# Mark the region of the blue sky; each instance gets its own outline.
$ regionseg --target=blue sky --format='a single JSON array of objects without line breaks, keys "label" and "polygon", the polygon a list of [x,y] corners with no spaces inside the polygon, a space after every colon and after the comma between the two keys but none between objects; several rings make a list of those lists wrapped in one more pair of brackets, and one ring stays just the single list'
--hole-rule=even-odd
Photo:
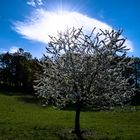
[{"label": "blue sky", "polygon": [[[13,52],[20,47],[27,51],[31,52],[32,55],[40,58],[45,51],[45,47],[48,41],[48,34],[56,35],[54,30],[64,28],[69,21],[68,26],[72,25],[73,26],[85,26],[85,30],[88,31],[95,26],[102,29],[114,27],[116,29],[122,28],[124,31],[123,36],[128,38],[127,45],[133,48],[133,51],[129,52],[130,55],[138,56],[140,57],[140,14],[140,0],[0,0],[0,50],[1,53],[7,51]],[[64,16],[59,16],[59,11],[64,12]],[[61,23],[57,18],[64,18]]]}]

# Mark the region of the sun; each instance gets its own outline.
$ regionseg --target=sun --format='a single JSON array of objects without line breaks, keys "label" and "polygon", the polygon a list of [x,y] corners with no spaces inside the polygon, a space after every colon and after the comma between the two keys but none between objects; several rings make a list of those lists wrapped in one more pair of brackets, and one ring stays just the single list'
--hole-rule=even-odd
[{"label": "sun", "polygon": [[52,12],[51,15],[47,21],[48,21],[47,25],[49,30],[48,32],[53,35],[54,35],[54,33],[58,32],[62,32],[66,30],[68,28],[70,28],[76,25],[76,21],[75,16],[74,18],[72,12],[64,11],[59,11],[57,12]]}]

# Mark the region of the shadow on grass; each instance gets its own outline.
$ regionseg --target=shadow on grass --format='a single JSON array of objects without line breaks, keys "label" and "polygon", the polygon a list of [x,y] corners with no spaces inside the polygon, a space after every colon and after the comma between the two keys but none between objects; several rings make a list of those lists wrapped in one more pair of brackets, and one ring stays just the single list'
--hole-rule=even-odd
[{"label": "shadow on grass", "polygon": [[[82,113],[83,112],[87,112],[92,111],[96,112],[101,111],[99,109],[88,107],[83,105],[81,108]],[[63,109],[62,107],[62,110],[71,111],[75,111],[76,109],[76,104],[70,104],[66,105]]]},{"label": "shadow on grass", "polygon": [[35,96],[19,96],[17,99],[22,102],[29,104],[41,104],[41,101]]},{"label": "shadow on grass", "polygon": [[17,95],[21,96],[19,95],[23,96],[21,95],[34,95],[34,90],[30,88],[18,87],[11,86],[5,85],[1,84],[3,85],[0,84],[0,94],[11,96]]},{"label": "shadow on grass", "polygon": [[[58,135],[60,139],[61,140],[97,140],[95,139],[102,140],[108,140],[108,138],[106,134],[99,133],[95,130],[91,129],[93,130],[90,129],[87,129],[81,132],[80,137],[78,137],[74,132],[73,134],[72,129],[63,129],[61,135],[59,132],[59,135]],[[118,140],[120,139],[116,139],[114,140]]]},{"label": "shadow on grass", "polygon": [[1,95],[12,96],[24,96],[25,94],[25,93],[17,91],[13,91],[8,89],[9,90],[0,89],[0,93]]}]

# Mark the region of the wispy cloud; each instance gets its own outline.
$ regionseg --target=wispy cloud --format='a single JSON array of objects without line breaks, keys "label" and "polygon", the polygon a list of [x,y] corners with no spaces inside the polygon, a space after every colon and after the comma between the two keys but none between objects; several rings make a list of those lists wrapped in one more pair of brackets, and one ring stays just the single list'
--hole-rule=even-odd
[{"label": "wispy cloud", "polygon": [[41,0],[28,0],[27,3],[29,5],[34,7],[43,5],[43,1]]},{"label": "wispy cloud", "polygon": [[36,1],[38,5],[43,5],[43,1],[42,0],[38,0]]},{"label": "wispy cloud", "polygon": [[5,50],[7,49],[1,48],[0,48],[0,54],[8,52]]},{"label": "wispy cloud", "polygon": [[35,7],[36,7],[36,4],[34,0],[31,0],[27,1],[27,4],[32,6]]},{"label": "wispy cloud", "polygon": [[[47,11],[43,9],[38,9],[34,11],[31,16],[29,16],[26,20],[22,21],[15,22],[14,25],[14,30],[25,38],[30,40],[37,41],[44,43],[48,43],[49,41],[49,35],[56,36],[58,31],[62,31],[68,28],[73,27],[79,28],[83,27],[84,32],[86,33],[90,33],[93,28],[96,27],[96,32],[98,32],[100,28],[102,30],[108,29],[106,30],[111,29],[113,28],[108,24],[104,22],[98,20],[94,18],[91,18],[87,16],[77,12],[69,12],[65,11],[57,12]],[[133,46],[131,41],[127,39],[126,44],[128,48],[130,48],[131,52],[133,50]]]},{"label": "wispy cloud", "polygon": [[14,53],[18,51],[19,47],[15,46],[12,46],[9,50],[10,53]]}]

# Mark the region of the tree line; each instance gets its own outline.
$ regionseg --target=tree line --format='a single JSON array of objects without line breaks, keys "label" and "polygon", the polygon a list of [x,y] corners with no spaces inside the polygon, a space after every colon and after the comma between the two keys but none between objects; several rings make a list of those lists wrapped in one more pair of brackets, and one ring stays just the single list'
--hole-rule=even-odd
[{"label": "tree line", "polygon": [[[41,65],[46,58],[45,56],[41,59],[33,58],[30,52],[27,52],[22,49],[22,48],[18,48],[20,49],[16,52],[14,53],[5,52],[7,53],[1,53],[0,56],[0,88],[11,89],[11,88],[17,90],[26,91],[30,91],[34,92],[33,86],[34,84],[34,80],[36,79],[36,75],[37,75],[40,73],[42,73],[43,69]],[[133,57],[134,62],[132,65],[133,69],[127,69],[124,74],[127,76],[131,73],[133,76],[131,79],[131,83],[135,85],[136,89],[140,90],[140,59],[139,57],[135,57],[134,59]],[[131,58],[130,56],[129,58]],[[139,97],[139,94],[138,95]]]},{"label": "tree line", "polygon": [[36,58],[33,58],[30,52],[25,52],[22,48],[18,48],[20,49],[17,52],[13,53],[5,52],[7,53],[1,53],[0,56],[0,87],[4,89],[11,90],[11,89],[15,90],[24,91],[33,91],[33,83],[35,79],[36,75],[37,72],[38,74],[41,70],[42,69],[39,63],[41,62]]}]

